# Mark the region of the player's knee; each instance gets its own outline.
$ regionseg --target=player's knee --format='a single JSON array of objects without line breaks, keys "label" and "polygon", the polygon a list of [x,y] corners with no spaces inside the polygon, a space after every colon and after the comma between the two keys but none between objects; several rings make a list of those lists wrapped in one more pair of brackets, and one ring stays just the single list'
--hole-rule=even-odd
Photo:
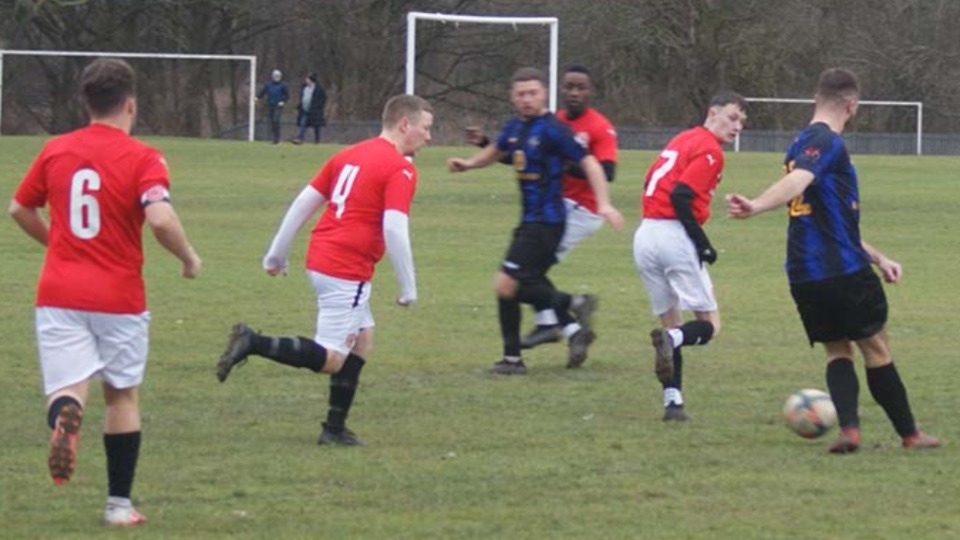
[{"label": "player's knee", "polygon": [[515,298],[518,288],[518,282],[506,274],[501,272],[496,275],[494,283],[494,292],[498,298],[506,300],[511,300]]},{"label": "player's knee", "polygon": [[328,349],[327,356],[327,360],[323,367],[322,372],[328,374],[333,374],[337,373],[341,370],[346,359],[347,355],[339,351],[336,351],[332,349]]}]

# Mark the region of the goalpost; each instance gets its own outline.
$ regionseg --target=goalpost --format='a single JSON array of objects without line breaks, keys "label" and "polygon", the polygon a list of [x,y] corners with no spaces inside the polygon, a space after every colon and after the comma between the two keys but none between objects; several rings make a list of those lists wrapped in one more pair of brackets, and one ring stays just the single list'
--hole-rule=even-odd
[{"label": "goalpost", "polygon": [[[911,107],[916,109],[916,155],[922,155],[923,112],[923,102],[903,101],[861,100],[858,105],[877,106]],[[772,98],[746,97],[746,102],[771,103],[808,104],[815,103],[814,99]],[[734,142],[734,152],[740,152],[740,136],[738,134]]]},{"label": "goalpost", "polygon": [[549,107],[551,111],[556,111],[557,99],[559,25],[558,17],[510,17],[455,15],[438,13],[408,12],[407,17],[406,70],[405,93],[415,94],[416,30],[417,20],[423,20],[458,23],[471,23],[513,25],[548,25],[550,29],[549,82]]},{"label": "goalpost", "polygon": [[[256,102],[256,75],[257,57],[252,55],[193,54],[165,53],[104,52],[98,51],[83,52],[79,51],[10,50],[0,49],[0,96],[2,96],[3,86],[3,60],[5,55],[32,56],[58,56],[91,57],[133,58],[150,59],[172,59],[245,61],[249,63],[249,93],[247,141],[254,141]],[[2,135],[2,99],[0,99],[0,135]]]}]

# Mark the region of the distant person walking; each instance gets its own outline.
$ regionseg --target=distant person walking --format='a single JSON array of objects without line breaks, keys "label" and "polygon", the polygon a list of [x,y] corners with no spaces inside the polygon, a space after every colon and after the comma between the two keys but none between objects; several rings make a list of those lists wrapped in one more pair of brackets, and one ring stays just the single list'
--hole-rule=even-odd
[{"label": "distant person walking", "polygon": [[289,99],[289,89],[286,83],[282,82],[282,72],[276,68],[271,75],[271,80],[265,83],[261,88],[257,94],[257,101],[266,99],[268,114],[268,121],[270,128],[273,144],[279,144],[281,137],[281,121],[282,111],[285,104]]},{"label": "distant person walking", "polygon": [[327,99],[326,93],[318,82],[318,77],[315,72],[307,76],[301,87],[300,96],[300,101],[297,107],[298,117],[297,116],[298,135],[290,141],[294,144],[300,144],[304,142],[308,126],[312,127],[314,134],[314,143],[320,143],[321,127],[325,125],[324,111]]}]

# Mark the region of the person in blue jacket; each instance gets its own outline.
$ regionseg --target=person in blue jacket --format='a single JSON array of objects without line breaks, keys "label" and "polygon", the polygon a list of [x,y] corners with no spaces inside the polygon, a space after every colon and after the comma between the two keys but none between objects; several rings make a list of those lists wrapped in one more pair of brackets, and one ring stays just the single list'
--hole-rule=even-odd
[{"label": "person in blue jacket", "polygon": [[272,137],[273,143],[278,144],[281,139],[281,117],[283,108],[285,104],[289,99],[289,89],[287,84],[282,81],[282,73],[279,69],[274,69],[271,76],[271,80],[265,83],[256,95],[258,101],[266,99],[268,114],[268,120]]}]

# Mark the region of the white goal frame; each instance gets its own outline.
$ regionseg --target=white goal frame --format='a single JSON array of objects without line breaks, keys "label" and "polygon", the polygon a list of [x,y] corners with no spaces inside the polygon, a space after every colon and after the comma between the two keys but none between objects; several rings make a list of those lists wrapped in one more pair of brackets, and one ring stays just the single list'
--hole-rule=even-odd
[{"label": "white goal frame", "polygon": [[549,82],[549,109],[555,112],[557,104],[559,21],[557,17],[510,17],[457,15],[438,13],[414,12],[407,12],[406,72],[405,93],[410,94],[415,94],[416,23],[420,20],[459,23],[503,24],[515,26],[522,25],[548,25],[550,29]]},{"label": "white goal frame", "polygon": [[[858,105],[875,106],[893,106],[912,107],[916,108],[916,155],[922,155],[923,123],[923,102],[913,101],[895,101],[873,100],[860,100]],[[816,103],[814,99],[775,98],[745,97],[746,102],[777,103],[810,104]],[[738,134],[734,142],[734,152],[740,152],[740,136]]]},{"label": "white goal frame", "polygon": [[[257,57],[253,55],[188,54],[170,53],[135,53],[131,52],[71,51],[19,50],[10,50],[0,49],[0,96],[2,96],[3,84],[3,60],[5,55],[28,56],[106,57],[119,58],[166,59],[213,60],[245,61],[249,63],[249,87],[248,124],[247,141],[254,141],[255,126],[256,80]],[[2,99],[0,99],[0,136],[2,136]]]}]

